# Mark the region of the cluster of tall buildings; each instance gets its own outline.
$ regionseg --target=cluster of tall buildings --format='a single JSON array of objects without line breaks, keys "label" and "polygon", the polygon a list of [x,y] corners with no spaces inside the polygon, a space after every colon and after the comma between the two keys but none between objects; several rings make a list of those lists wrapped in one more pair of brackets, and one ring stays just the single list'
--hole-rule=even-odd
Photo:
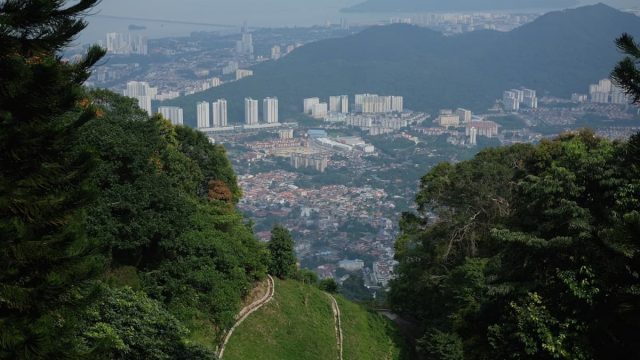
[{"label": "cluster of tall buildings", "polygon": [[271,60],[278,60],[282,57],[290,53],[298,47],[302,46],[301,42],[295,44],[291,44],[287,45],[284,49],[280,45],[276,45],[271,48],[271,57],[270,55]]},{"label": "cluster of tall buildings", "polygon": [[623,89],[615,85],[608,79],[604,79],[595,84],[590,85],[589,90],[589,97],[592,103],[599,103],[624,104],[630,104],[631,100],[629,96],[625,93]]},{"label": "cluster of tall buildings", "polygon": [[330,112],[346,114],[349,113],[349,97],[346,95],[341,95],[339,96],[331,96],[329,99],[329,110]]},{"label": "cluster of tall buildings", "polygon": [[[403,97],[399,96],[381,96],[373,94],[357,94],[355,97],[355,112],[359,113],[368,114],[402,112],[404,111]],[[322,101],[317,97],[304,99],[303,112],[315,118],[325,118],[329,113],[338,114],[348,114],[350,110],[349,95],[340,95],[338,96],[330,96],[328,103]]]},{"label": "cluster of tall buildings", "polygon": [[164,118],[170,121],[174,125],[184,125],[184,118],[183,109],[179,107],[169,106],[162,106],[158,108],[158,113]]},{"label": "cluster of tall buildings", "polygon": [[106,38],[106,46],[107,52],[112,54],[127,55],[135,54],[140,55],[148,55],[148,49],[147,40],[143,35],[139,35],[116,33],[107,33]]},{"label": "cluster of tall buildings", "polygon": [[236,81],[244,78],[249,77],[254,75],[254,72],[252,70],[242,69],[237,69],[235,72],[236,77]]},{"label": "cluster of tall buildings", "polygon": [[363,113],[367,114],[378,113],[403,112],[404,108],[403,100],[403,96],[380,96],[376,94],[355,94],[355,112]]},{"label": "cluster of tall buildings", "polygon": [[252,56],[254,55],[254,51],[253,38],[251,33],[247,32],[247,28],[243,28],[242,36],[241,40],[236,42],[236,53],[239,55]]},{"label": "cluster of tall buildings", "polygon": [[472,120],[472,111],[461,108],[458,108],[455,112],[449,109],[441,110],[439,116],[436,121],[440,126],[445,127],[458,127],[462,124],[469,124]]},{"label": "cluster of tall buildings", "polygon": [[[269,97],[264,99],[263,98],[262,109],[264,123],[269,124],[275,124],[279,123],[279,106],[278,99]],[[258,100],[250,98],[245,98],[245,125],[259,125],[259,105]]]},{"label": "cluster of tall buildings", "polygon": [[328,166],[329,159],[326,155],[320,154],[307,154],[295,153],[291,155],[291,166],[297,169],[304,168],[312,168],[320,172],[324,172]]},{"label": "cluster of tall buildings", "polygon": [[538,101],[535,90],[523,88],[524,89],[512,89],[504,92],[502,102],[503,106],[506,111],[513,111],[511,112],[519,111],[521,107],[526,107],[530,109],[538,109]]},{"label": "cluster of tall buildings", "polygon": [[466,124],[466,136],[469,137],[469,145],[477,145],[477,136],[482,136],[490,138],[497,137],[499,130],[499,125],[492,121],[472,121]]},{"label": "cluster of tall buildings", "polygon": [[[324,118],[328,115],[329,109],[329,105],[325,102],[320,102],[320,100],[318,97],[304,99],[303,109],[304,113],[310,115],[315,118],[319,119]],[[347,105],[348,103],[348,96],[347,98]]]},{"label": "cluster of tall buildings", "polygon": [[219,128],[226,127],[228,123],[227,101],[224,99],[220,99],[211,103],[205,101],[197,103],[197,126],[199,129],[208,128]]},{"label": "cluster of tall buildings", "polygon": [[155,100],[158,94],[158,89],[155,87],[151,87],[148,82],[129,81],[123,94],[128,97],[136,99],[140,108],[144,110],[150,115],[152,114],[152,100]]}]

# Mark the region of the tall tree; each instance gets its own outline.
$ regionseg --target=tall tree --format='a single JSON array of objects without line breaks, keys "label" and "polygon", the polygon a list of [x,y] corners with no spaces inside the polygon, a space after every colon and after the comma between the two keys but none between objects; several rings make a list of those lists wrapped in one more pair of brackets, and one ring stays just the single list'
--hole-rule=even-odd
[{"label": "tall tree", "polygon": [[268,245],[270,256],[269,273],[280,278],[288,278],[295,274],[296,268],[296,258],[294,250],[294,241],[289,231],[285,228],[277,224],[272,230],[271,235],[272,235],[271,240]]},{"label": "tall tree", "polygon": [[73,353],[72,336],[66,336],[74,322],[74,310],[88,301],[92,280],[102,270],[102,261],[89,244],[81,226],[84,206],[92,199],[93,191],[85,184],[93,162],[90,153],[82,152],[73,157],[71,146],[79,128],[96,115],[95,108],[83,99],[82,85],[89,76],[91,67],[105,54],[102,49],[93,46],[81,61],[73,63],[63,61],[58,53],[88,24],[81,18],[100,0],[84,0],[69,2],[62,0],[5,0],[0,3],[0,121],[0,358],[22,359],[31,358],[71,358],[77,355]]},{"label": "tall tree", "polygon": [[616,67],[613,71],[611,75],[614,81],[625,90],[628,95],[632,98],[634,103],[640,103],[640,44],[638,44],[630,34],[624,34],[616,40],[616,44],[620,51],[627,55]]}]

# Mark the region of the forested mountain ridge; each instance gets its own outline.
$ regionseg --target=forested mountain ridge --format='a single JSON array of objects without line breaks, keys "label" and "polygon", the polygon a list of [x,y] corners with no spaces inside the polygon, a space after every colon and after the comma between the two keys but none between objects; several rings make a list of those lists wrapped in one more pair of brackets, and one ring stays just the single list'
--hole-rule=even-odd
[{"label": "forested mountain ridge", "polygon": [[619,54],[612,40],[624,32],[640,33],[640,17],[600,4],[546,14],[531,23],[509,32],[479,31],[453,36],[445,36],[429,29],[406,25],[396,25],[373,27],[352,36],[307,44],[277,62],[267,62],[254,67],[255,76],[169,102],[167,103],[184,107],[186,120],[195,121],[196,102],[222,98],[228,99],[230,121],[240,122],[243,117],[243,99],[247,97],[260,98],[278,96],[283,119],[295,117],[302,111],[303,98],[319,96],[323,98],[338,94],[375,93],[401,95],[405,97],[405,107],[417,111],[436,112],[440,109],[462,107],[481,112],[492,106],[505,89],[524,86],[538,90],[540,94],[568,97],[574,92],[585,93],[592,82],[606,77],[619,59]]}]

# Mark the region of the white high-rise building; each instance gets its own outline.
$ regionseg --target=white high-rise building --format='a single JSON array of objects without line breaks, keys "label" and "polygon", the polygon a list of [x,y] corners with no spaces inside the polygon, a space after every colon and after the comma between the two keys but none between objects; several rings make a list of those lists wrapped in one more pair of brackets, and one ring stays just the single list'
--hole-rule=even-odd
[{"label": "white high-rise building", "polygon": [[464,124],[470,123],[472,120],[472,112],[468,110],[462,108],[458,108],[456,111],[456,113],[459,117],[460,122]]},{"label": "white high-rise building", "polygon": [[251,56],[254,54],[254,50],[252,34],[250,33],[246,33],[246,32],[242,34],[242,38],[236,44],[236,52],[241,55],[247,55]]},{"label": "white high-rise building", "polygon": [[222,84],[221,79],[217,77],[212,77],[214,78],[209,79],[206,81],[207,85],[211,88],[220,86]]},{"label": "white high-rise building", "polygon": [[317,103],[319,104],[314,104],[311,112],[311,116],[317,119],[325,118],[328,114],[328,104],[326,103]]},{"label": "white high-rise building", "polygon": [[513,91],[505,91],[503,94],[503,98],[502,102],[504,107],[506,111],[518,111],[520,107],[519,94]]},{"label": "white high-rise building", "polygon": [[374,94],[357,94],[355,97],[355,111],[363,113],[387,113],[396,111],[401,113],[403,110],[403,97],[399,96],[381,96]]},{"label": "white high-rise building", "polygon": [[183,113],[183,109],[179,107],[159,107],[158,112],[164,118],[170,121],[174,125],[184,125]]},{"label": "white high-rise building", "polygon": [[239,63],[236,61],[229,61],[228,63],[222,70],[223,75],[225,75],[234,74],[239,68]]},{"label": "white high-rise building", "polygon": [[158,88],[152,87],[146,82],[131,81],[127,83],[127,87],[123,94],[128,97],[138,100],[138,104],[140,108],[144,110],[150,115],[152,114],[151,101],[155,99],[158,92]]},{"label": "white high-rise building", "polygon": [[209,128],[210,126],[210,106],[209,102],[203,101],[205,102],[199,102],[197,105],[197,127],[200,129],[205,128]]},{"label": "white high-rise building", "polygon": [[437,122],[440,126],[447,127],[458,127],[460,124],[460,119],[458,115],[454,114],[450,111],[446,112],[441,112],[440,116],[437,118]]},{"label": "white high-rise building", "polygon": [[404,100],[402,96],[393,96],[392,99],[392,109],[390,109],[394,112],[403,112],[404,110]]},{"label": "white high-rise building", "polygon": [[603,79],[598,82],[598,84],[594,84],[590,85],[589,90],[589,95],[591,102],[596,103],[605,103],[620,104],[622,105],[631,103],[631,98],[620,88],[614,84],[608,79]]},{"label": "white high-rise building", "polygon": [[128,97],[146,96],[150,96],[154,99],[156,95],[157,97],[158,89],[150,86],[148,82],[128,81],[126,90],[124,91],[124,95]]},{"label": "white high-rise building", "polygon": [[245,98],[245,124],[248,125],[255,125],[259,123],[258,118],[258,101],[250,98]]},{"label": "white high-rise building", "polygon": [[263,101],[263,113],[264,121],[269,124],[279,123],[279,119],[278,98],[265,98]]},{"label": "white high-rise building", "polygon": [[308,114],[312,114],[312,109],[313,111],[314,106],[320,103],[320,99],[316,97],[312,98],[310,98],[304,99],[304,113]]},{"label": "white high-rise building", "polygon": [[329,99],[329,111],[332,112],[339,112],[341,108],[341,97],[339,96],[331,96]]},{"label": "white high-rise building", "polygon": [[277,45],[271,48],[271,58],[272,60],[276,60],[280,59],[281,55],[281,47]]},{"label": "white high-rise building", "polygon": [[329,112],[336,113],[341,113],[345,114],[349,112],[349,99],[348,95],[342,95],[338,96],[331,96],[329,99]]},{"label": "white high-rise building", "polygon": [[611,95],[610,99],[612,104],[618,104],[622,105],[629,104],[632,102],[630,96],[626,94],[624,90],[616,86],[615,85],[612,89]]},{"label": "white high-rise building", "polygon": [[341,98],[341,105],[340,112],[344,114],[348,114],[349,112],[349,96],[347,95],[342,95]]},{"label": "white high-rise building", "polygon": [[515,94],[515,98],[516,97],[518,102],[521,103],[523,102],[524,98],[524,90],[516,89],[511,89],[510,91]]},{"label": "white high-rise building", "polygon": [[478,129],[475,127],[471,127],[468,132],[469,132],[469,144],[472,145],[477,145],[477,143]]},{"label": "white high-rise building", "polygon": [[236,80],[240,80],[244,78],[249,77],[254,75],[254,72],[251,70],[242,69],[238,69],[237,71],[236,69]]},{"label": "white high-rise building", "polygon": [[150,115],[152,114],[152,97],[150,96],[136,96],[135,99],[137,99],[139,107]]},{"label": "white high-rise building", "polygon": [[523,99],[521,102],[522,105],[531,109],[537,109],[538,107],[538,101],[535,90],[527,89],[523,89]]},{"label": "white high-rise building", "polygon": [[141,35],[137,35],[117,33],[107,33],[106,38],[106,47],[108,53],[123,55],[135,54],[140,55],[147,55],[148,53],[147,39]]},{"label": "white high-rise building", "polygon": [[220,99],[212,103],[213,126],[218,128],[222,127],[226,127],[228,123],[227,106],[227,101],[224,99]]}]

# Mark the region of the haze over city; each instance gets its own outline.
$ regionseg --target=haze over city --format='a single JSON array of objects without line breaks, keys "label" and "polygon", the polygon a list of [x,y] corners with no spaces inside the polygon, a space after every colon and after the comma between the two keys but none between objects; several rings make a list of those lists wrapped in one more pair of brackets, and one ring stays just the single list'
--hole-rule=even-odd
[{"label": "haze over city", "polygon": [[0,360],[81,359],[112,360],[549,360],[640,359],[640,2],[631,0],[214,0],[0,0]]}]

